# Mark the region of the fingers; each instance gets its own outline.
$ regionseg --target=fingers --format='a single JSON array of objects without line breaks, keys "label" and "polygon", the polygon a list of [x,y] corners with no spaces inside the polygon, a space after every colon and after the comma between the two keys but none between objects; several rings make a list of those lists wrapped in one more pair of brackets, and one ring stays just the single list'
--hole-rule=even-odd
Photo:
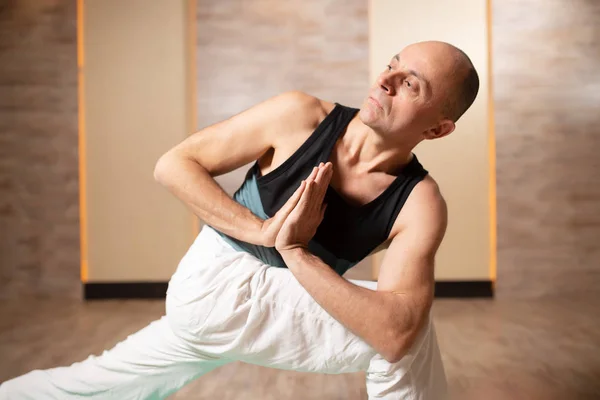
[{"label": "fingers", "polygon": [[315,207],[315,197],[314,193],[316,188],[316,184],[314,180],[312,181],[307,181],[305,188],[298,202],[297,206],[305,212],[310,209]]},{"label": "fingers", "polygon": [[324,197],[328,186],[332,176],[332,170],[333,172],[332,164],[329,162],[325,164],[321,163],[319,167],[319,170],[315,179],[316,187],[316,194],[321,201]]},{"label": "fingers", "polygon": [[294,193],[291,197],[292,198],[297,202],[300,198],[306,186],[306,182],[304,181],[301,182],[301,183]]},{"label": "fingers", "polygon": [[332,169],[332,164],[328,162],[328,163],[323,165],[323,163],[321,163],[317,176],[314,180],[320,184],[329,184],[330,179],[331,179],[333,168]]},{"label": "fingers", "polygon": [[306,179],[306,181],[315,181],[316,183],[327,182],[327,185],[331,178],[333,169],[331,163],[329,162],[325,164],[321,162],[318,166],[313,168],[310,175]]},{"label": "fingers", "polygon": [[300,185],[288,200],[282,209],[284,209],[284,213],[289,214],[298,203],[303,196],[303,194],[306,190],[308,184],[310,183],[311,188],[310,193],[312,194],[316,188],[321,190],[315,194],[322,194],[324,197],[325,190],[319,188],[324,185],[316,185],[327,180],[327,185],[331,177],[327,177],[327,171],[332,169],[330,163],[325,164],[321,163],[313,168],[310,174],[306,179],[302,181]]},{"label": "fingers", "polygon": [[304,181],[303,179],[304,188],[302,192],[298,194],[299,200],[294,202],[294,206],[298,205],[302,209],[314,208],[319,214],[325,213],[320,208],[323,202],[332,174],[332,164],[328,162],[325,164],[320,162],[319,166],[313,168],[309,176]]},{"label": "fingers", "polygon": [[306,181],[311,181],[315,179],[320,168],[318,167],[313,167],[313,168],[310,174],[306,179]]},{"label": "fingers", "polygon": [[306,183],[307,182],[303,181],[301,183],[294,193],[291,197],[293,204],[292,209],[302,196],[302,194],[306,187]]}]

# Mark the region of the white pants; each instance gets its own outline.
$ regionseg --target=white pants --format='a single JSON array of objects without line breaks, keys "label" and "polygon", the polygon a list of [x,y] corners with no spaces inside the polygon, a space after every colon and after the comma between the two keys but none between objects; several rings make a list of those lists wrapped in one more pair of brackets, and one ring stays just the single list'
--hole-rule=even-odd
[{"label": "white pants", "polygon": [[3,383],[0,387],[0,399],[77,399],[82,398],[115,399],[162,399],[198,377],[229,362],[240,361],[280,369],[334,374],[366,371],[366,382],[369,399],[442,400],[446,395],[446,380],[431,316],[409,353],[397,363],[389,363],[365,342],[353,334],[321,308],[288,270],[267,265],[248,253],[235,250],[210,227],[205,225],[179,265],[169,284],[166,302],[166,315],[130,336],[110,350],[69,366],[31,372]]}]

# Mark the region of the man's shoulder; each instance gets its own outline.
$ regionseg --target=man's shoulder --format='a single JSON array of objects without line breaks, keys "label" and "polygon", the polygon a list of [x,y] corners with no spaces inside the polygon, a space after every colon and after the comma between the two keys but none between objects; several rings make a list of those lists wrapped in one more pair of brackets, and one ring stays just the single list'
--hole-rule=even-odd
[{"label": "man's shoulder", "polygon": [[422,224],[427,224],[431,230],[445,231],[447,223],[448,212],[447,208],[447,204],[439,185],[432,176],[428,174],[423,180],[416,185],[408,199],[406,204],[408,213],[407,224],[413,225]]},{"label": "man's shoulder", "polygon": [[317,124],[324,119],[327,114],[334,108],[335,104],[329,101],[324,100],[303,91],[297,90],[290,90],[273,97],[274,102],[287,111],[289,117],[298,120],[304,121],[307,123]]},{"label": "man's shoulder", "polygon": [[443,234],[446,228],[447,222],[447,204],[439,185],[432,176],[429,174],[415,186],[408,197],[395,222],[393,230],[396,234],[409,229],[419,229],[423,228],[436,232]]},{"label": "man's shoulder", "polygon": [[427,174],[414,188],[411,194],[413,196],[416,198],[416,202],[421,203],[425,202],[432,205],[440,205],[445,204],[445,200],[440,187],[437,181],[433,178],[431,174]]},{"label": "man's shoulder", "polygon": [[[409,219],[420,219],[426,215],[430,216],[430,218],[445,219],[447,210],[447,204],[440,187],[437,181],[429,174],[428,174],[416,185],[407,200],[405,206],[408,211]],[[415,217],[410,216],[415,215]]]},{"label": "man's shoulder", "polygon": [[[335,104],[299,90],[293,90],[284,92],[271,98],[269,102],[278,110],[278,130],[285,135],[278,135],[279,139],[287,141],[292,140],[296,136],[303,139],[312,133],[331,111],[334,108]],[[287,146],[285,142],[276,143],[274,147]]]}]

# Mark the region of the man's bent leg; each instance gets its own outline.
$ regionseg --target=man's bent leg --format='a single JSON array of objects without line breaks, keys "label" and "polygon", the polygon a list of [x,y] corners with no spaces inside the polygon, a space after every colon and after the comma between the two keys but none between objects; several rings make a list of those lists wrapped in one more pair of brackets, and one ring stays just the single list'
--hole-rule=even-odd
[{"label": "man's bent leg", "polygon": [[123,400],[132,399],[163,399],[194,379],[228,362],[227,360],[203,355],[188,346],[174,334],[166,317],[162,317],[136,333],[129,336],[110,350],[104,352],[99,356],[90,355],[86,360],[64,367],[33,371],[0,384],[0,400],[43,399],[75,399],[86,398]]},{"label": "man's bent leg", "polygon": [[[205,353],[274,368],[323,373],[340,373],[367,371],[370,398],[438,400],[442,397],[428,396],[429,387],[441,388],[445,386],[445,378],[431,320],[423,330],[409,355],[398,363],[392,364],[386,361],[372,348],[327,313],[300,284],[289,270],[269,266],[250,254],[235,250],[210,227],[205,227],[198,244],[210,245],[212,257],[208,263],[206,257],[192,257],[195,268],[183,268],[178,278],[173,280],[170,290],[173,296],[167,306],[181,323],[178,330],[188,343]],[[408,395],[402,397],[403,392],[414,394]]]}]

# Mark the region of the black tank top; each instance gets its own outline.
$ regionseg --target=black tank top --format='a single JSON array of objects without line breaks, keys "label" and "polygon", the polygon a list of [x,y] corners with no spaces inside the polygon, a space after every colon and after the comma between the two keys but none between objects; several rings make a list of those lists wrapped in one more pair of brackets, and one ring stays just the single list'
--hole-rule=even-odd
[{"label": "black tank top", "polygon": [[[415,185],[423,179],[428,173],[413,154],[412,160],[398,172],[394,181],[376,198],[365,205],[359,206],[348,204],[330,185],[325,196],[325,201],[328,205],[323,220],[309,244],[309,250],[329,265],[341,275],[368,255],[378,246],[387,240],[397,216]],[[234,199],[251,210],[257,216],[264,219],[272,217],[290,197],[300,184],[310,173],[313,167],[329,160],[335,144],[358,110],[335,103],[335,107],[324,119],[310,136],[292,155],[274,170],[261,177],[258,161],[250,168],[242,185],[234,195]],[[284,268],[285,264],[276,249],[252,245],[219,232],[225,238],[236,247],[255,255],[266,263]]]}]

